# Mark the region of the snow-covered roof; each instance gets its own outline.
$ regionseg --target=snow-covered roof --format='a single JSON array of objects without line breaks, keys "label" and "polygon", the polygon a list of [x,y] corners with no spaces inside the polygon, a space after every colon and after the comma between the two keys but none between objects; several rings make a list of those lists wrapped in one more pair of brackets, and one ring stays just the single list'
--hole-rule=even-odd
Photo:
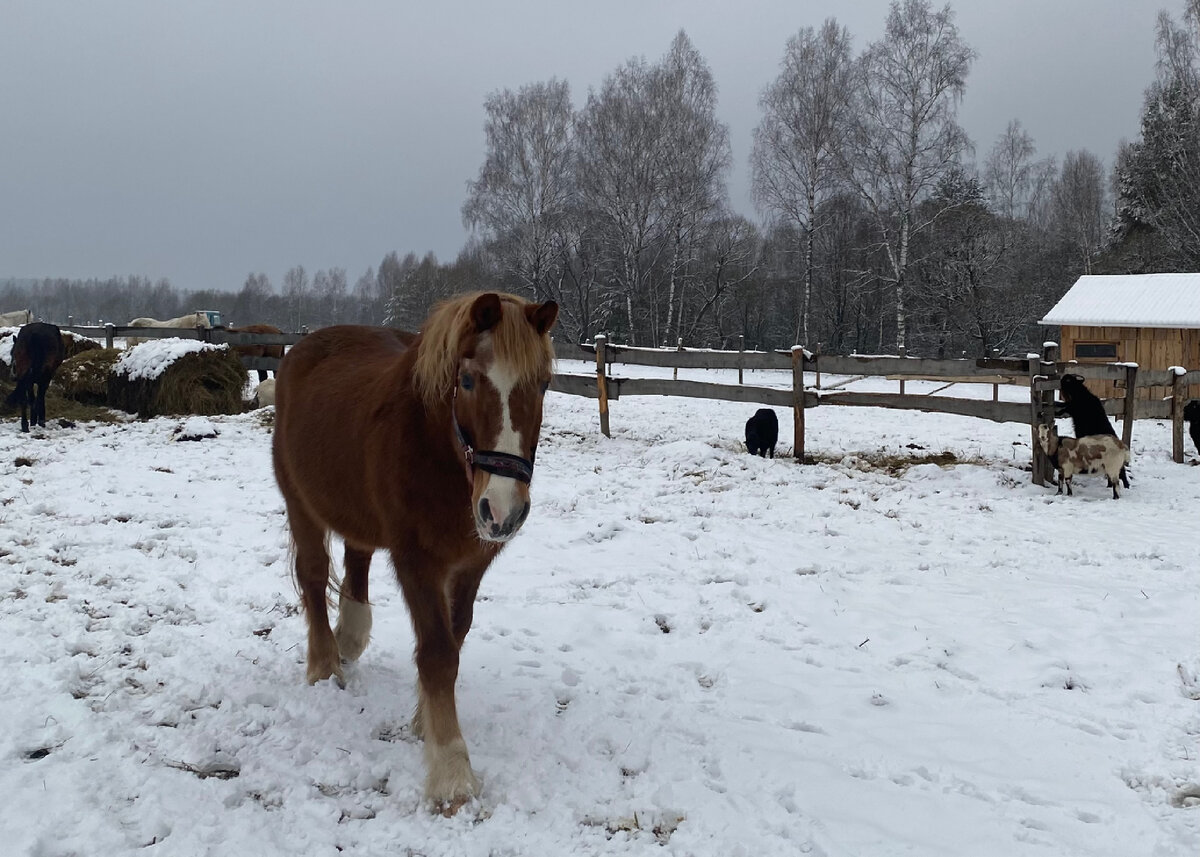
[{"label": "snow-covered roof", "polygon": [[1083,275],[1039,323],[1046,325],[1080,325],[1126,327],[1200,328],[1200,273],[1157,273],[1125,275]]}]

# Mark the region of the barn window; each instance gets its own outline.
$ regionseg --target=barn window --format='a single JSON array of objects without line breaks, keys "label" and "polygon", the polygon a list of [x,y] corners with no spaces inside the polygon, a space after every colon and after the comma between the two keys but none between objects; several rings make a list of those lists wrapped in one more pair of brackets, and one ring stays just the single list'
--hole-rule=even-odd
[{"label": "barn window", "polygon": [[1116,360],[1118,356],[1118,342],[1082,342],[1075,344],[1075,351],[1074,358],[1079,359],[1109,359]]}]

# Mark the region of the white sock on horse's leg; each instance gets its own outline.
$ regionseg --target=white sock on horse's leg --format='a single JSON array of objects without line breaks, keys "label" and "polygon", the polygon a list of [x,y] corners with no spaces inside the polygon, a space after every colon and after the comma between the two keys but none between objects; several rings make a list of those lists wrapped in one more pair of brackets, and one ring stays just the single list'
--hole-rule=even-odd
[{"label": "white sock on horse's leg", "polygon": [[338,618],[335,633],[340,657],[347,661],[356,661],[368,645],[372,626],[372,616],[370,604],[351,599],[343,593],[339,598]]}]

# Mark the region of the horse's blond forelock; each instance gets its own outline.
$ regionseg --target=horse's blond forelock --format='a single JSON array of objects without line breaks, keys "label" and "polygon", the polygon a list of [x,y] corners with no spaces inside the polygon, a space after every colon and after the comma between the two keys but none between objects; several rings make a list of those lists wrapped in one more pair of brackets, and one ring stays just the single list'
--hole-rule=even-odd
[{"label": "horse's blond forelock", "polygon": [[[445,399],[456,384],[456,375],[464,340],[474,332],[470,312],[475,301],[483,292],[472,292],[449,299],[437,305],[422,327],[414,368],[414,386],[427,408]],[[500,321],[489,331],[496,360],[506,365],[519,383],[535,383],[545,379],[552,369],[554,354],[549,334],[538,334],[527,318],[524,309],[530,303],[517,295],[497,293],[502,311]]]}]

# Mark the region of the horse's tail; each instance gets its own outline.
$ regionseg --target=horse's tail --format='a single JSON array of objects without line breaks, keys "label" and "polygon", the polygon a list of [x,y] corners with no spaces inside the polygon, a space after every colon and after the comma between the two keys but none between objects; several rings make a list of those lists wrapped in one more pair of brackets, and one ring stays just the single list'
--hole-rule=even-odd
[{"label": "horse's tail", "polygon": [[[330,550],[332,542],[332,536],[330,532],[326,532],[325,539],[325,551],[329,556],[328,579],[326,599],[327,607],[334,607],[337,603],[336,598],[340,598],[342,582],[342,578],[338,575]],[[289,538],[288,557],[288,564],[292,571],[292,582],[297,595],[303,596],[299,580],[296,574],[296,543],[294,538]]]}]

